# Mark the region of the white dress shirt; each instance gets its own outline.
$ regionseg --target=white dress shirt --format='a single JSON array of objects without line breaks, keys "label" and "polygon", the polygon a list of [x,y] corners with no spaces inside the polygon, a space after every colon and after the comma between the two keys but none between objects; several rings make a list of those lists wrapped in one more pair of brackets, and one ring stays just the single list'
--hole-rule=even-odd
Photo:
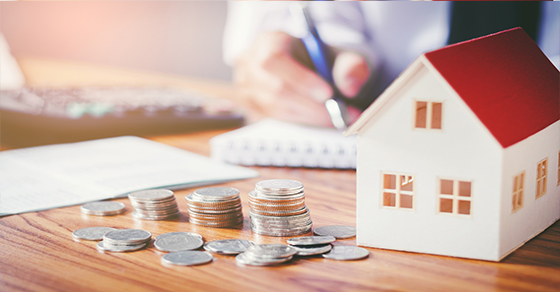
[{"label": "white dress shirt", "polygon": [[[320,2],[308,2],[310,13],[324,42],[330,45],[358,51],[365,55],[372,62],[374,73],[382,75],[380,86],[385,87],[405,69],[420,54],[440,48],[446,45],[449,33],[451,10],[451,2],[370,1],[354,2],[318,1]],[[224,37],[224,61],[231,66],[239,54],[248,48],[260,32],[275,30],[284,31],[296,37],[301,37],[300,29],[289,13],[290,2],[230,1]],[[544,2],[539,30],[538,44],[547,56],[558,66],[560,59],[560,2]]]}]

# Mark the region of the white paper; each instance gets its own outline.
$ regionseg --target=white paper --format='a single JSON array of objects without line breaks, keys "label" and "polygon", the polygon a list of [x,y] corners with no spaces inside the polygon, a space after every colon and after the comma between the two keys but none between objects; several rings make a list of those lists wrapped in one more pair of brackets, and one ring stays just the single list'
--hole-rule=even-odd
[{"label": "white paper", "polygon": [[185,187],[190,187],[258,176],[258,172],[247,168],[220,163],[203,156],[156,142],[137,137],[128,136],[83,142],[19,149],[0,152],[0,216],[60,207],[122,196],[132,191],[162,187],[175,189]]}]

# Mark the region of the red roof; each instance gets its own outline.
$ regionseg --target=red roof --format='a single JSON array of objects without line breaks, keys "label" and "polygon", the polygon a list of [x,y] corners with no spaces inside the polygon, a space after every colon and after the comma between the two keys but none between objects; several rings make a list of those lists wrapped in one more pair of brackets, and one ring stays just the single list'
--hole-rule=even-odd
[{"label": "red roof", "polygon": [[520,28],[516,28],[449,46],[425,54],[426,57],[460,96],[503,147],[506,148],[540,131],[560,119],[560,73],[542,52],[533,40]]}]

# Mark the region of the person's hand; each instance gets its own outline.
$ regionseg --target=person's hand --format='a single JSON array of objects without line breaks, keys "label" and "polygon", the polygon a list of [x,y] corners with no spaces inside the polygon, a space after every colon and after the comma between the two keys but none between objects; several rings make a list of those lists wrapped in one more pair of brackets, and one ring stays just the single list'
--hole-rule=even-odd
[{"label": "person's hand", "polygon": [[[234,81],[239,91],[238,96],[240,104],[248,109],[252,119],[259,119],[263,117],[272,117],[282,120],[322,126],[332,126],[329,116],[323,103],[332,96],[332,90],[329,85],[314,72],[300,62],[309,62],[307,54],[301,41],[283,32],[267,32],[260,35],[252,46],[236,60],[234,75]],[[336,85],[342,93],[349,97],[355,96],[369,77],[369,69],[366,61],[361,55],[351,52],[339,52],[336,57],[333,69],[333,75]],[[349,108],[350,120],[354,118],[360,113],[355,109]]]}]

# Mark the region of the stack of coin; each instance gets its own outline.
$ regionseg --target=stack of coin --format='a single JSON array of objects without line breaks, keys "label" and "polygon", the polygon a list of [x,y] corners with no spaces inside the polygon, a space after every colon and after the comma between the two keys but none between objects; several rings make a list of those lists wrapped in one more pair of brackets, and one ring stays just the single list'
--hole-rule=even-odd
[{"label": "stack of coin", "polygon": [[198,189],[186,196],[189,216],[189,221],[194,224],[210,227],[228,227],[240,225],[243,221],[242,207],[238,189],[223,187],[212,187],[208,188]]},{"label": "stack of coin", "polygon": [[120,229],[107,232],[103,236],[103,241],[100,241],[97,246],[98,250],[103,251],[117,252],[121,252],[132,251],[140,249],[146,246],[151,240],[151,233],[147,231],[138,229]]},{"label": "stack of coin", "polygon": [[163,189],[153,189],[151,190],[146,190],[130,193],[128,196],[134,208],[134,212],[131,214],[136,218],[150,220],[163,220],[178,215],[179,211],[174,194],[171,190]]},{"label": "stack of coin", "polygon": [[247,248],[247,251],[236,256],[236,262],[240,264],[247,265],[265,266],[279,264],[291,260],[292,258],[297,252],[294,248],[287,245],[281,244],[263,244],[259,245],[252,245]]},{"label": "stack of coin", "polygon": [[309,211],[305,205],[303,186],[301,182],[293,180],[277,179],[260,181],[256,185],[255,190],[249,193],[249,201],[251,225],[253,232],[263,235],[276,236],[293,236],[308,233],[312,227],[312,222]]}]

